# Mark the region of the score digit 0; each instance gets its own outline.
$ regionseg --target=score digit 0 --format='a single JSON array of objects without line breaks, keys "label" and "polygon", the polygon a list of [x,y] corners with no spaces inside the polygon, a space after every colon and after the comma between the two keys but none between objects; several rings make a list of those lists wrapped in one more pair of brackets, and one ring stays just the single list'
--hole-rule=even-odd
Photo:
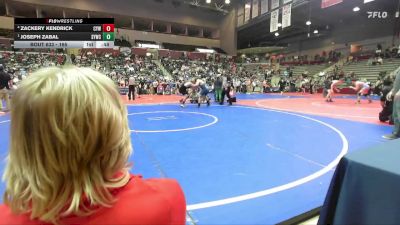
[{"label": "score digit 0", "polygon": [[104,32],[103,35],[103,41],[114,41],[114,33],[113,32],[107,33]]},{"label": "score digit 0", "polygon": [[114,24],[103,24],[103,32],[114,32]]}]

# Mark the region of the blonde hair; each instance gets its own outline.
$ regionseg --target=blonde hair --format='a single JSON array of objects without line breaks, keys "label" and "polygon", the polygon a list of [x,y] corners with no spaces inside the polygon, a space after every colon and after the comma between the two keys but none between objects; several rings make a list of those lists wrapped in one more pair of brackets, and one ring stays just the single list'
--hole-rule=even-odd
[{"label": "blonde hair", "polygon": [[11,138],[7,165],[3,178],[7,185],[3,201],[11,208],[14,213],[30,213],[30,218],[58,224],[61,218],[68,215],[84,216],[93,213],[98,206],[111,207],[115,200],[111,192],[113,188],[117,188],[126,185],[130,178],[127,161],[132,151],[126,109],[121,101],[117,88],[109,78],[89,68],[79,68],[70,66],[62,68],[48,68],[37,71],[24,80],[14,94],[11,112]]}]

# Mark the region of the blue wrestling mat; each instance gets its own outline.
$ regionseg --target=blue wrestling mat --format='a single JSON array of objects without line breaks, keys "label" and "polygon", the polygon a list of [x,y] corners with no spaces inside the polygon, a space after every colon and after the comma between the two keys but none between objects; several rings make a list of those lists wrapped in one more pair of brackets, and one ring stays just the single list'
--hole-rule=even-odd
[{"label": "blue wrestling mat", "polygon": [[[390,127],[315,116],[311,116],[244,106],[201,106],[189,105],[185,108],[181,108],[177,105],[149,105],[145,106],[128,106],[129,122],[134,152],[130,160],[133,164],[132,173],[141,174],[146,178],[155,177],[167,177],[177,179],[185,192],[188,208],[188,224],[275,224],[303,213],[322,205],[335,165],[344,153],[383,142],[381,136],[391,131]],[[0,116],[0,146],[1,172],[3,172],[8,143],[9,129],[9,116]],[[0,191],[4,193],[4,182],[0,186]]]}]

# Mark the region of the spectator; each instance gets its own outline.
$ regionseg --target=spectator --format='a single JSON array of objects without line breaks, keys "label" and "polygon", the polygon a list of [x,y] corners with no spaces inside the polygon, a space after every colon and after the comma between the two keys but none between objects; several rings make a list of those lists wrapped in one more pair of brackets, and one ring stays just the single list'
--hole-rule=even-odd
[{"label": "spectator", "polygon": [[153,86],[152,93],[153,94],[157,94],[157,89],[159,85],[159,82],[156,80],[155,79],[152,83],[152,88]]},{"label": "spectator", "polygon": [[230,106],[234,102],[236,102],[235,91],[234,92],[234,87],[231,82],[228,82],[227,86],[226,84],[225,92],[228,100],[227,100]]},{"label": "spectator", "polygon": [[38,71],[23,81],[20,88],[16,90],[11,108],[11,136],[8,160],[4,174],[6,185],[4,200],[5,205],[0,205],[0,224],[42,224],[46,223],[63,224],[185,224],[185,199],[182,191],[175,181],[167,179],[145,179],[129,174],[129,166],[127,162],[132,150],[126,111],[116,87],[110,79],[99,73],[87,68],[68,67],[70,68],[49,68]]},{"label": "spectator", "polygon": [[234,82],[235,90],[236,92],[240,92],[240,89],[241,83],[240,79],[235,79]]},{"label": "spectator", "polygon": [[4,70],[4,69],[3,65],[0,65],[0,110],[3,110],[3,105],[2,101],[4,100],[6,103],[6,107],[4,111],[9,111],[10,105],[9,93],[11,85],[11,78],[10,74],[6,73]]},{"label": "spectator", "polygon": [[253,79],[251,83],[252,87],[252,92],[255,92],[256,90],[257,84],[257,80],[254,79],[254,81]]},{"label": "spectator", "polygon": [[162,82],[160,82],[156,88],[156,94],[159,95],[163,95],[164,93],[164,87]]},{"label": "spectator", "polygon": [[380,57],[382,53],[382,45],[381,44],[377,44],[377,47],[375,51],[375,57]]},{"label": "spectator", "polygon": [[[382,96],[383,87],[385,87],[384,85],[384,81],[385,81],[384,77],[378,76],[377,80],[374,85],[373,92],[373,94],[377,95]],[[385,97],[387,94],[386,92]],[[383,81],[381,80],[384,79]]]},{"label": "spectator", "polygon": [[326,95],[327,97],[328,91],[331,87],[332,83],[332,79],[329,77],[327,77],[323,83],[323,96],[325,99]]},{"label": "spectator", "polygon": [[215,100],[215,102],[221,102],[222,100],[222,92],[223,84],[222,80],[220,76],[219,75],[214,83]]},{"label": "spectator", "polygon": [[131,99],[135,100],[135,79],[132,75],[129,77],[128,84],[129,91],[128,94],[128,99],[131,100]]},{"label": "spectator", "polygon": [[398,48],[394,45],[392,45],[391,50],[391,55],[392,57],[396,57],[397,56]]},{"label": "spectator", "polygon": [[172,89],[170,85],[171,84],[166,84],[164,91],[164,94],[167,95],[171,95]]},{"label": "spectator", "polygon": [[378,57],[377,60],[377,64],[382,65],[383,64],[383,60],[382,57]]}]

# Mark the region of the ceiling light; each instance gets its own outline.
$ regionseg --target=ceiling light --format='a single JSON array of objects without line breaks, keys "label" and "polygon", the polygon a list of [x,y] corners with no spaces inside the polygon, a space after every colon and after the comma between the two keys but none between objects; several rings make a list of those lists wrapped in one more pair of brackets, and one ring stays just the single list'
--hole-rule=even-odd
[{"label": "ceiling light", "polygon": [[225,0],[225,4],[230,4],[230,0]]},{"label": "ceiling light", "polygon": [[364,4],[367,3],[374,1],[375,0],[364,0]]},{"label": "ceiling light", "polygon": [[245,7],[246,9],[250,9],[251,8],[250,4],[246,4]]},{"label": "ceiling light", "polygon": [[353,8],[353,11],[356,12],[360,11],[360,8],[357,6]]},{"label": "ceiling light", "polygon": [[307,20],[309,21],[306,21],[306,25],[309,26],[311,25],[311,21]]},{"label": "ceiling light", "polygon": [[280,23],[277,24],[278,27],[282,27],[282,24]]},{"label": "ceiling light", "polygon": [[317,34],[320,32],[318,30],[313,30],[315,31],[312,33]]},{"label": "ceiling light", "polygon": [[308,39],[310,37],[310,33],[308,33],[307,35]]},{"label": "ceiling light", "polygon": [[211,2],[211,0],[206,0],[206,3],[210,4]]},{"label": "ceiling light", "polygon": [[277,38],[279,35],[279,33],[277,32],[274,34]]}]

